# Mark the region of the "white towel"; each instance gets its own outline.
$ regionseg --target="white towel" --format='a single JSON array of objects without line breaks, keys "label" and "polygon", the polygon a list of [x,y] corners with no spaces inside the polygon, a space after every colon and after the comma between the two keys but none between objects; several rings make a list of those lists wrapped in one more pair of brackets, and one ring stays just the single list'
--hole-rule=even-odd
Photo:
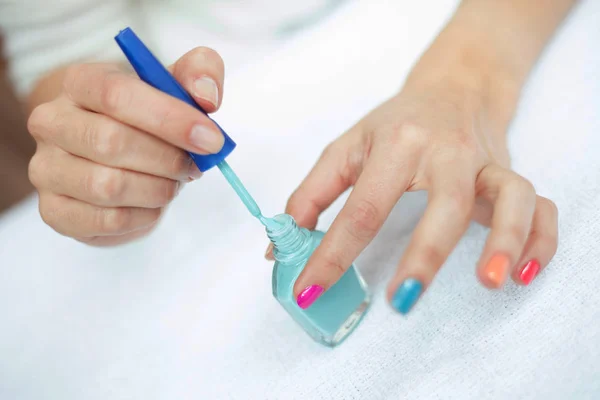
[{"label": "white towel", "polygon": [[[55,234],[40,221],[34,198],[0,219],[0,399],[242,399],[458,399],[600,399],[600,246],[600,104],[599,1],[582,1],[556,37],[532,75],[509,135],[515,169],[533,182],[540,193],[555,200],[560,210],[560,249],[550,266],[526,289],[509,284],[500,292],[485,291],[477,282],[473,271],[487,232],[475,226],[470,229],[413,312],[406,319],[394,313],[384,301],[383,290],[425,205],[422,194],[406,195],[373,243],[357,261],[374,293],[374,305],[360,327],[335,351],[316,345],[291,320],[270,295],[271,265],[261,258],[267,243],[259,224],[253,221],[216,170],[182,192],[156,233],[144,241],[116,249],[91,249]],[[285,201],[326,144],[399,87],[413,62],[452,12],[455,1],[419,2],[358,2],[348,5],[331,20],[295,41],[290,47],[229,78],[224,108],[216,118],[240,145],[229,160],[268,215],[282,211]],[[341,205],[339,201],[322,219],[325,228]]]}]

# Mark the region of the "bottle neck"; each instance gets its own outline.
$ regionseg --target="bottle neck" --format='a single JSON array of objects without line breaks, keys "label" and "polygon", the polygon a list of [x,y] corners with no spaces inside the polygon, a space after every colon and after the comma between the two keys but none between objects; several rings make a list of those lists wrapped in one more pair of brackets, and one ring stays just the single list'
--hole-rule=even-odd
[{"label": "bottle neck", "polygon": [[281,263],[294,264],[308,259],[312,251],[312,235],[307,229],[298,227],[293,218],[287,214],[280,214],[273,218],[274,223],[266,227],[267,235],[275,247],[273,253],[275,259]]}]

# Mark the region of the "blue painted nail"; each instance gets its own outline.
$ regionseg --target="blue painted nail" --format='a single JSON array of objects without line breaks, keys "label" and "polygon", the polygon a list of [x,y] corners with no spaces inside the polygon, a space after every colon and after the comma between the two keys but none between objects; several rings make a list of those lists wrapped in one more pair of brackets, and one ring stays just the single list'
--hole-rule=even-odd
[{"label": "blue painted nail", "polygon": [[423,287],[422,283],[415,279],[409,278],[402,283],[397,289],[391,301],[392,306],[401,314],[407,314],[411,309],[417,301],[422,291]]}]

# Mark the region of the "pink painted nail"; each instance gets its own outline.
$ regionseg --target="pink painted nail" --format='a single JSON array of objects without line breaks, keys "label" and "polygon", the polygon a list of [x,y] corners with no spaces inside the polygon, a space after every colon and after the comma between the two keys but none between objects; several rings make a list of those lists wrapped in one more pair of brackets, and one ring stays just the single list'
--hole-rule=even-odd
[{"label": "pink painted nail", "polygon": [[324,292],[324,288],[318,285],[312,285],[307,287],[298,295],[297,299],[297,303],[300,308],[306,309],[312,305],[320,296]]},{"label": "pink painted nail", "polygon": [[521,280],[525,285],[529,285],[538,273],[540,269],[540,265],[538,261],[533,259],[528,262],[524,266],[519,275]]}]

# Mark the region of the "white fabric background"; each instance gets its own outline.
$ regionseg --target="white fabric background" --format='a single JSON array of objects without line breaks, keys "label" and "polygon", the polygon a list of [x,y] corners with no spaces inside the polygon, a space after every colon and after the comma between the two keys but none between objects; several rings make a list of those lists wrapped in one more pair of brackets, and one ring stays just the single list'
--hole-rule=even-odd
[{"label": "white fabric background", "polygon": [[[261,258],[267,242],[258,223],[252,220],[216,170],[182,191],[156,233],[144,241],[114,249],[92,249],[56,234],[39,219],[34,198],[0,218],[0,399],[48,399],[492,399],[596,399],[600,397],[600,273],[597,266],[600,258],[600,84],[597,76],[600,69],[600,2],[583,1],[565,24],[532,75],[510,135],[515,169],[533,181],[540,193],[555,200],[560,210],[560,248],[552,264],[526,289],[510,284],[501,292],[489,292],[478,285],[472,272],[485,238],[485,230],[472,226],[420,303],[406,319],[393,313],[383,299],[383,289],[422,211],[425,198],[420,193],[404,197],[378,237],[357,261],[374,293],[374,305],[364,322],[342,346],[334,350],[319,347],[295,326],[270,295],[271,265]],[[226,85],[225,106],[216,118],[240,144],[230,161],[268,215],[281,211],[288,196],[308,170],[325,145],[397,89],[416,58],[451,14],[455,0],[419,2],[354,2],[280,52],[232,75]],[[339,208],[340,202],[322,218],[326,228]],[[187,50],[172,46],[175,53]]]},{"label": "white fabric background", "polygon": [[[155,33],[163,47],[170,47],[169,38],[181,45],[189,45],[188,49],[199,45],[198,37],[204,46],[218,45],[219,51],[226,61],[229,69],[274,48],[300,27],[311,23],[330,13],[342,0],[213,0],[63,0],[59,1],[37,0],[0,0],[0,33],[3,38],[3,50],[5,58],[9,61],[9,75],[18,95],[26,96],[41,77],[56,68],[75,62],[88,61],[113,60],[121,56],[119,49],[114,47],[113,36],[125,27],[130,26],[149,44],[147,37],[149,33]],[[169,33],[174,33],[176,37],[170,38]],[[182,55],[176,54],[173,61]]]}]

